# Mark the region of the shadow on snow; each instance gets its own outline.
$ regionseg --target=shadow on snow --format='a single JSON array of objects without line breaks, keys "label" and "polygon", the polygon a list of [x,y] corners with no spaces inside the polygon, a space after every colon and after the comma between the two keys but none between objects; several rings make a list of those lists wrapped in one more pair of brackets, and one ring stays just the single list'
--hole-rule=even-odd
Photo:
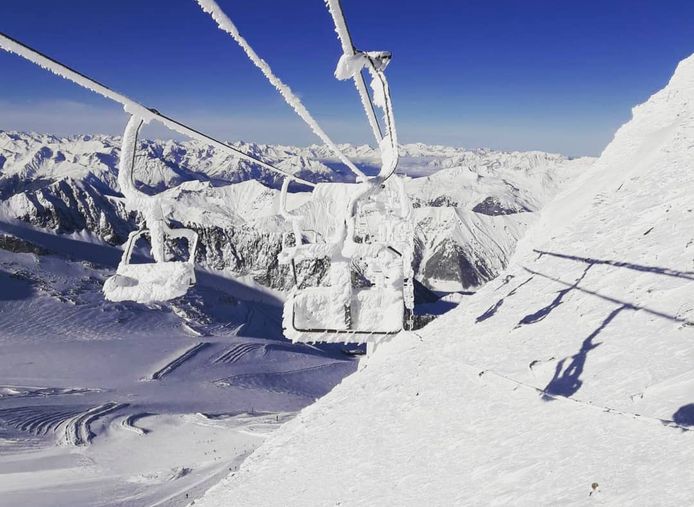
[{"label": "shadow on snow", "polygon": [[673,414],[672,418],[675,423],[681,426],[689,426],[694,427],[694,403],[690,403],[681,407]]},{"label": "shadow on snow", "polygon": [[551,395],[569,397],[576,393],[581,387],[583,382],[580,378],[583,372],[588,353],[599,346],[600,342],[595,343],[594,341],[616,316],[624,310],[633,309],[630,305],[626,304],[612,311],[599,326],[584,340],[578,353],[570,357],[571,361],[568,366],[564,369],[564,365],[568,358],[564,358],[557,363],[554,375],[551,380],[542,391],[547,394],[542,397],[546,401],[550,401],[554,399]]}]

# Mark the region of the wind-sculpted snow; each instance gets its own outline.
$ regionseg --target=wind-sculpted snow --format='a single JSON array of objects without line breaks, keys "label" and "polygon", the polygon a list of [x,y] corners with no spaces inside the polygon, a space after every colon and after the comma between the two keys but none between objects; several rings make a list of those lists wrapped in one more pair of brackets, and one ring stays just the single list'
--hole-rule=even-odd
[{"label": "wind-sculpted snow", "polygon": [[620,129],[595,165],[542,209],[539,220],[526,232],[504,273],[455,309],[416,333],[403,333],[377,350],[361,369],[274,434],[241,468],[195,505],[409,505],[584,505],[594,502],[610,505],[689,505],[694,497],[694,322],[692,246],[694,242],[694,55],[681,63],[667,87],[633,110],[633,119]]},{"label": "wind-sculpted snow", "polygon": [[[576,174],[589,165],[590,160],[569,161],[560,156],[536,152],[508,153],[415,144],[401,146],[403,172],[419,176],[405,183],[416,210],[417,229],[416,278],[433,289],[458,290],[477,286],[494,277],[505,265],[515,243],[542,204]],[[283,234],[292,231],[278,213],[277,176],[194,141],[188,143],[143,141],[138,151],[135,170],[139,187],[151,193],[184,182],[182,186],[166,191],[163,197],[171,220],[196,231],[200,238],[196,262],[204,267],[250,278],[269,287],[287,289],[293,282],[288,269],[277,264]],[[102,136],[63,139],[45,135],[0,132],[0,147],[6,160],[0,172],[0,213],[61,233],[90,232],[111,244],[121,244],[143,218],[126,212],[117,183],[118,139]],[[302,148],[245,144],[243,149],[288,171],[316,180],[345,179],[347,174],[330,170],[340,163],[325,146]],[[340,146],[363,167],[377,171],[380,163],[379,151],[367,146]],[[306,281],[320,281],[326,268],[316,263],[299,267]],[[293,209],[310,201],[309,193],[291,193],[290,205]],[[300,209],[309,215],[321,206]],[[247,179],[259,178],[262,184]]]}]

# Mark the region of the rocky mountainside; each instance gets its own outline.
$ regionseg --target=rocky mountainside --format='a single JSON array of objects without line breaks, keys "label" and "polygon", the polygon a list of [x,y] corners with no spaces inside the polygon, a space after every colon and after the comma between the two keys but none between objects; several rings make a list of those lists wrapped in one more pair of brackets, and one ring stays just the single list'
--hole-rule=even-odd
[{"label": "rocky mountainside", "polygon": [[[569,160],[559,155],[536,152],[510,153],[415,144],[402,146],[401,172],[412,177],[405,184],[414,206],[417,223],[416,271],[418,280],[431,289],[457,291],[476,287],[494,277],[505,266],[515,244],[538,210],[561,186],[593,162],[589,159]],[[195,229],[201,237],[196,261],[203,267],[245,277],[272,288],[283,289],[291,286],[288,270],[276,263],[283,235],[291,230],[278,213],[279,180],[275,175],[196,142],[144,141],[140,145],[136,170],[141,189],[151,193],[161,191],[172,221]],[[120,139],[106,136],[85,136],[68,138],[15,132],[0,132],[0,215],[64,234],[87,232],[114,246],[124,242],[129,232],[138,227],[139,215],[125,211],[116,181]],[[303,148],[236,143],[236,146],[314,181],[346,181],[350,177],[325,147],[313,146]],[[344,146],[345,152],[367,171],[378,166],[379,153],[368,146]],[[290,207],[299,208],[311,198],[309,193],[299,191],[290,195]]]}]

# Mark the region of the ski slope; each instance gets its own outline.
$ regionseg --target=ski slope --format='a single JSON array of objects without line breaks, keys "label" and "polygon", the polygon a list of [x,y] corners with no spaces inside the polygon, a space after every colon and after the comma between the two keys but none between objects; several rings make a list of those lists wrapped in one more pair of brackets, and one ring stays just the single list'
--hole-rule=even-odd
[{"label": "ski slope", "polygon": [[69,237],[0,219],[0,480],[0,506],[122,506],[183,505],[231,471],[280,424],[330,390],[342,377],[356,369],[356,361],[339,350],[293,345],[282,338],[280,301],[271,290],[242,284],[215,273],[198,271],[198,285],[186,295],[168,303],[148,305],[106,302],[101,291],[104,280],[113,272],[122,252],[86,235]]},{"label": "ski slope", "polygon": [[194,505],[587,505],[691,505],[694,501],[694,288],[694,172],[694,56],[680,63],[669,85],[633,110],[633,119],[621,128],[595,165],[549,204],[521,242],[506,271],[454,310],[416,333],[403,333],[381,348],[355,373],[272,435],[243,465]]}]

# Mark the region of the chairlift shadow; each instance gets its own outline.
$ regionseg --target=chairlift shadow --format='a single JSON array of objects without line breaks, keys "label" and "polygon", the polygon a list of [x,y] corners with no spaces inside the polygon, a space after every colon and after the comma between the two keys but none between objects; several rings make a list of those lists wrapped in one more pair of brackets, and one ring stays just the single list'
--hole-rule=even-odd
[{"label": "chairlift shadow", "polygon": [[578,279],[571,285],[557,292],[555,299],[548,305],[540,309],[533,313],[527,315],[520,320],[516,326],[516,328],[526,325],[534,324],[543,320],[553,311],[562,304],[564,298],[582,282],[590,269],[593,265],[588,265]]},{"label": "chairlift shadow", "polygon": [[[600,299],[612,304],[616,304],[620,306],[612,311],[596,330],[585,339],[578,353],[570,357],[571,361],[565,369],[564,364],[570,358],[565,358],[557,364],[555,373],[553,378],[544,389],[546,395],[542,397],[546,401],[550,401],[552,395],[570,397],[578,391],[583,384],[581,378],[588,353],[600,344],[593,341],[619,313],[624,310],[642,311],[651,315],[690,327],[694,326],[694,322],[681,317],[628,302],[581,287],[579,283],[593,264],[589,264],[580,279],[573,283],[569,283],[554,277],[527,268],[523,269],[534,276],[540,276],[568,287],[559,293],[562,297],[571,290],[580,292]],[[557,299],[544,309],[531,315],[534,317],[544,310],[550,311],[560,304],[561,300],[556,305]],[[683,412],[678,417],[688,418],[691,410],[688,406],[683,407]],[[527,316],[523,319],[532,320]]]},{"label": "chairlift shadow", "polygon": [[630,305],[624,304],[611,312],[603,321],[583,342],[580,349],[575,355],[571,356],[571,361],[568,366],[564,369],[564,365],[568,358],[564,358],[557,363],[554,375],[551,380],[543,390],[544,394],[542,398],[545,401],[552,401],[554,396],[572,397],[583,385],[583,380],[581,379],[588,353],[599,346],[601,342],[593,342],[620,312],[629,309],[633,309]]}]

